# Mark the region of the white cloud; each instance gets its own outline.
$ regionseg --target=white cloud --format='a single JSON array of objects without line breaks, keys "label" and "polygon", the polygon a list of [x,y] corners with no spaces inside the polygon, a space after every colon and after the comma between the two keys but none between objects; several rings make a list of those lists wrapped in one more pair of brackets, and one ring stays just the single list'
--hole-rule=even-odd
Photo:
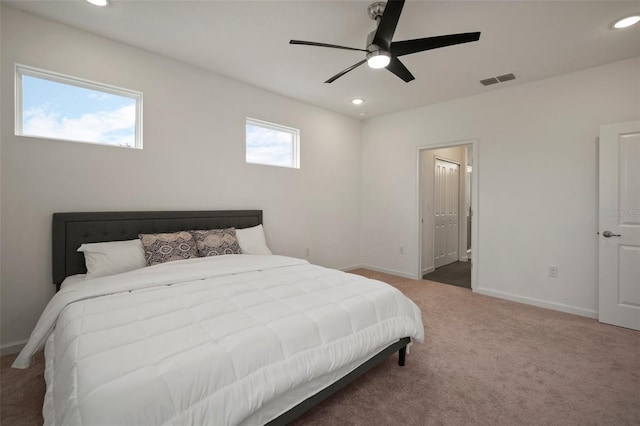
[{"label": "white cloud", "polygon": [[292,155],[292,136],[284,132],[279,132],[274,130],[261,128],[249,125],[247,128],[247,146],[246,161],[253,163],[267,164],[291,167],[293,162]]},{"label": "white cloud", "polygon": [[247,155],[247,161],[251,163],[267,164],[283,166],[292,166],[292,156],[291,149],[287,149],[286,147],[275,147],[249,148],[248,146]]},{"label": "white cloud", "polygon": [[70,118],[53,111],[47,105],[31,108],[24,112],[23,134],[29,136],[37,136],[71,140],[93,142],[112,145],[129,146],[135,146],[135,118],[136,114],[135,105],[129,105],[110,111],[102,111],[95,113],[85,114],[78,118]]}]

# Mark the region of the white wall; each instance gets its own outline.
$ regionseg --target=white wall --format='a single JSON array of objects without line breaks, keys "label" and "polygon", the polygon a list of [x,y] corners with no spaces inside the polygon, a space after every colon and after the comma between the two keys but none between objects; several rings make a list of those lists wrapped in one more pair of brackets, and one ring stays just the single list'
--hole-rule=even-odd
[{"label": "white wall", "polygon": [[[1,143],[1,283],[1,344],[6,346],[27,338],[46,303],[54,293],[51,276],[51,213],[62,211],[214,209],[263,209],[268,242],[275,253],[303,257],[305,248],[311,248],[311,262],[332,267],[343,268],[359,263],[360,123],[356,120],[236,82],[172,60],[2,6],[1,61],[2,118]],[[144,151],[13,136],[13,68],[15,62],[144,92]],[[247,116],[301,129],[301,170],[245,164],[245,120]]]},{"label": "white wall", "polygon": [[[446,142],[479,139],[478,158],[473,159],[475,177],[479,178],[478,211],[479,253],[473,254],[478,270],[478,291],[591,316],[597,311],[597,266],[596,143],[600,124],[640,119],[640,57],[540,81],[493,91],[480,95],[419,108],[370,120],[362,125],[362,217],[361,246],[363,263],[405,275],[418,275],[418,253],[416,209],[416,159],[418,146],[441,144]],[[548,264],[559,266],[559,276],[555,280],[546,276]],[[407,247],[404,256],[398,253],[397,246]]]}]

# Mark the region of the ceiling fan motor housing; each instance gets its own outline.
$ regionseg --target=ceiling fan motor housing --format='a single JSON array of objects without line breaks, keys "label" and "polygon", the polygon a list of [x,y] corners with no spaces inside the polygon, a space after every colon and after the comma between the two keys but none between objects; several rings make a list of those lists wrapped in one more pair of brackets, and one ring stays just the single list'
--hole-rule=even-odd
[{"label": "ceiling fan motor housing", "polygon": [[[366,55],[367,62],[371,68],[384,68],[389,62],[391,56],[390,52],[386,51],[379,46],[373,43],[373,40],[377,31],[377,29],[368,34],[367,39],[367,46],[366,48],[368,52]],[[383,12],[385,3],[374,3],[369,6],[369,15],[372,16],[372,12],[371,11],[373,6],[382,7]],[[381,57],[389,58],[387,59],[383,58]]]},{"label": "ceiling fan motor housing", "polygon": [[373,44],[373,39],[377,30],[374,30],[368,34],[367,39],[366,46],[367,44],[367,50],[371,51],[370,47],[374,45],[377,49],[377,46]]},{"label": "ceiling fan motor housing", "polygon": [[379,20],[382,16],[383,15],[386,4],[386,2],[375,2],[371,4],[370,4],[368,8],[368,14],[371,19],[375,20]]}]

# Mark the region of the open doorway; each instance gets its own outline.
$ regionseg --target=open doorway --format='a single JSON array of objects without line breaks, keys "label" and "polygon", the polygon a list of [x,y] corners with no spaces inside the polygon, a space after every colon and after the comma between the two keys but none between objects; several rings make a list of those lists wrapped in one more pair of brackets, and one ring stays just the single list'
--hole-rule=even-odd
[{"label": "open doorway", "polygon": [[425,279],[466,288],[475,288],[475,259],[477,259],[477,245],[474,237],[478,231],[474,214],[477,210],[477,166],[474,170],[474,155],[477,150],[477,141],[463,141],[438,146],[422,147],[418,149],[418,223],[420,267],[419,276]]}]

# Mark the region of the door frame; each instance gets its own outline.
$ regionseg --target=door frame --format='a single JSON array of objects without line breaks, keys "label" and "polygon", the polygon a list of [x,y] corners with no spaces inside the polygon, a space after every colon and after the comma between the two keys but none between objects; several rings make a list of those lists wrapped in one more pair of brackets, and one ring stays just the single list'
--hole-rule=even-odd
[{"label": "door frame", "polygon": [[471,278],[471,287],[472,291],[476,291],[479,286],[479,209],[479,157],[478,153],[479,149],[479,139],[471,139],[467,140],[461,140],[429,145],[418,146],[416,152],[416,220],[414,226],[414,234],[417,238],[418,256],[416,279],[422,279],[422,202],[423,201],[421,176],[422,174],[422,151],[429,150],[470,145],[472,146],[472,151],[473,171],[471,177],[471,208],[472,212],[471,231],[471,259],[472,263]]}]

